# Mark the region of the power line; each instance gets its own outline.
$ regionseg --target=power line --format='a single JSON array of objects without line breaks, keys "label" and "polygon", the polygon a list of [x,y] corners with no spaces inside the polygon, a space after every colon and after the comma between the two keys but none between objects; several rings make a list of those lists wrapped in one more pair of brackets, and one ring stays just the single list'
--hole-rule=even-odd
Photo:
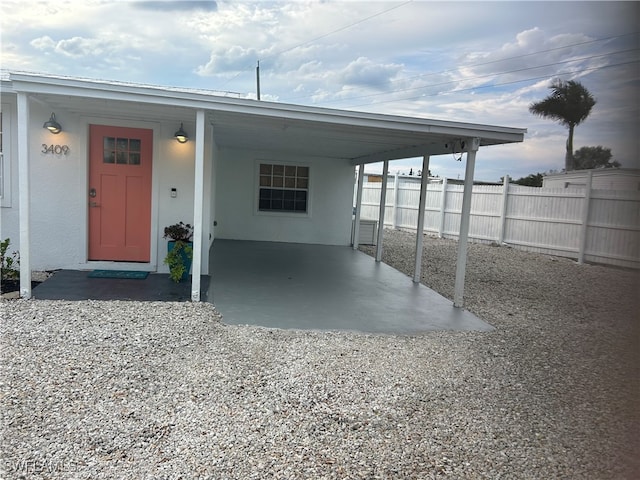
[{"label": "power line", "polygon": [[623,53],[627,53],[639,50],[635,48],[614,52],[609,52],[609,53],[576,58],[568,60],[530,67],[523,68],[477,76],[443,82],[415,87],[388,91],[388,92],[375,93],[353,97],[346,99],[339,99],[326,101],[323,103],[334,103],[349,100],[367,98],[383,95],[387,95],[397,93],[431,88],[446,85],[458,83],[462,81],[468,81],[481,79],[525,71],[569,63],[581,61]]},{"label": "power line", "polygon": [[[640,32],[632,32],[601,38],[562,46],[525,54],[484,62],[467,65],[464,65],[465,68],[472,68],[510,60],[514,60],[559,50],[589,44],[606,41],[633,35],[638,35]],[[419,78],[440,75],[457,72],[459,68],[449,69],[436,72],[422,74],[406,77],[391,80],[388,82],[381,82],[373,85],[382,85],[385,83],[394,83]],[[283,99],[284,102],[289,102],[300,99],[309,98],[313,95],[304,95],[306,96],[292,97]],[[612,52],[604,55],[616,54],[620,52]],[[347,87],[351,89],[355,89],[358,87]],[[374,94],[371,95],[381,95],[386,93]],[[419,89],[424,87],[415,87]],[[504,73],[504,72],[495,75]]]},{"label": "power line", "polygon": [[[287,52],[291,51],[308,44],[345,30],[365,22],[371,19],[382,15],[413,2],[413,0],[408,0],[408,1],[379,12],[347,25],[327,33],[306,41],[287,48],[269,55],[267,58],[272,58]],[[233,77],[229,79],[220,86],[220,88],[236,78],[250,68],[253,69],[253,63],[239,72]]]},{"label": "power line", "polygon": [[[498,63],[504,61],[524,58],[542,53],[546,53],[567,48],[605,41],[632,35],[636,35],[640,32],[632,32],[625,34],[617,35],[594,40],[586,41],[548,49],[526,54],[518,55],[490,61],[468,65],[467,66],[473,67],[482,66],[494,63]],[[457,70],[446,70],[443,73]],[[420,77],[420,74],[414,77]],[[415,78],[413,77],[406,77],[409,78]],[[426,75],[432,75],[431,73]]]},{"label": "power line", "polygon": [[296,45],[285,49],[270,55],[272,57],[285,53],[321,39],[325,38],[336,33],[346,30],[354,26],[365,22],[373,18],[377,17],[404,6],[412,2],[414,0],[408,0],[408,1],[364,18],[360,20],[327,33],[312,39]]},{"label": "power line", "polygon": [[[446,94],[451,94],[488,88],[492,88],[519,83],[527,82],[540,79],[549,78],[548,74],[531,78],[499,83],[488,85],[484,85],[453,90]],[[631,64],[640,63],[640,60],[633,60],[631,61],[608,65],[597,67],[591,67],[572,71],[556,73],[556,76],[571,75],[592,71],[596,71],[614,67],[622,66]],[[439,93],[427,94],[423,94],[416,96],[403,98],[399,99],[385,100],[355,105],[350,105],[343,108],[353,108],[362,106],[375,105],[384,103],[388,103],[400,101],[413,100],[440,95],[442,93],[438,92]]]}]

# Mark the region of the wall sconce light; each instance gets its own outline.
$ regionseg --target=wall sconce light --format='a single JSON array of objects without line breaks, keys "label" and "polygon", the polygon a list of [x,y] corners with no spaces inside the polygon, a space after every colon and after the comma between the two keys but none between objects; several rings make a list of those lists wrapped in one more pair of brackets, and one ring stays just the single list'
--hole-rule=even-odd
[{"label": "wall sconce light", "polygon": [[187,134],[184,130],[183,127],[183,123],[181,123],[179,130],[175,132],[174,137],[180,143],[185,143],[187,142],[189,138]]},{"label": "wall sconce light", "polygon": [[56,134],[60,133],[62,129],[61,125],[56,121],[55,113],[52,113],[50,119],[46,122],[44,123],[43,128],[44,128],[48,129],[51,133]]}]

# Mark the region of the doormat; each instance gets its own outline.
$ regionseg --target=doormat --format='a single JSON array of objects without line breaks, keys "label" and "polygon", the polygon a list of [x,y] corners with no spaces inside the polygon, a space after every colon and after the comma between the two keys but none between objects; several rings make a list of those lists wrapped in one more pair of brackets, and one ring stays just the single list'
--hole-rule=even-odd
[{"label": "doormat", "polygon": [[150,272],[144,271],[133,271],[111,270],[94,270],[88,274],[88,278],[104,278],[127,279],[146,279],[149,273]]}]

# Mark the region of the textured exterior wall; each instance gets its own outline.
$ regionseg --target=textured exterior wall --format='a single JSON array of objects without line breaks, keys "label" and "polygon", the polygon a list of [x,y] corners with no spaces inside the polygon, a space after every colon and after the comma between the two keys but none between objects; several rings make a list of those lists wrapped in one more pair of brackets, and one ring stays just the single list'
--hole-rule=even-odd
[{"label": "textured exterior wall", "polygon": [[[317,158],[307,158],[247,150],[227,149],[221,148],[217,167],[216,200],[217,220],[216,237],[227,239],[323,244],[334,245],[349,245],[351,241],[352,203],[354,183],[354,167],[345,161]],[[297,165],[309,165],[310,172],[309,214],[289,213],[259,212],[257,208],[258,182],[258,166],[261,161],[268,163],[289,163]]]}]

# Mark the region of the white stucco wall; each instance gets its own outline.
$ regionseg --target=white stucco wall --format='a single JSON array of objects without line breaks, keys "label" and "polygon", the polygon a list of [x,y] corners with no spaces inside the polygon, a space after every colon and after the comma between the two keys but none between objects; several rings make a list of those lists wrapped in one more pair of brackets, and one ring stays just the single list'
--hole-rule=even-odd
[{"label": "white stucco wall", "polygon": [[[29,164],[31,200],[30,205],[31,265],[33,269],[40,270],[71,267],[86,260],[86,221],[88,205],[86,167],[87,148],[84,142],[86,135],[79,127],[79,118],[63,112],[56,112],[58,122],[63,126],[63,131],[55,136],[41,127],[52,112],[39,103],[30,102],[29,121]],[[68,155],[43,153],[43,145],[64,145],[69,147]],[[14,132],[17,128],[17,118],[14,122]]]},{"label": "white stucco wall", "polygon": [[[348,161],[274,154],[249,150],[241,150],[221,148],[219,155],[218,171],[216,189],[217,219],[216,237],[226,239],[305,243],[336,245],[349,245],[351,240],[352,203],[354,174],[354,168]],[[289,163],[297,165],[308,165],[310,169],[309,215],[290,213],[257,212],[257,169],[260,162],[271,163]]]},{"label": "white stucco wall", "polygon": [[17,250],[19,246],[18,204],[17,151],[17,140],[16,136],[10,134],[14,129],[16,106],[15,96],[3,96],[1,104],[3,115],[3,136],[4,172],[5,178],[3,178],[4,188],[4,196],[0,202],[0,240],[11,239],[10,251]]},{"label": "white stucco wall", "polygon": [[[97,115],[76,115],[57,109],[56,116],[64,131],[55,136],[41,127],[52,112],[37,102],[30,102],[29,145],[31,204],[31,261],[33,270],[107,268],[112,262],[87,262],[88,242],[88,158],[89,124],[95,124],[152,129],[154,138],[153,152],[151,242],[151,262],[136,265],[149,271],[169,272],[164,262],[167,241],[162,238],[164,227],[182,220],[186,223],[193,223],[194,159],[194,140],[181,145],[172,137],[180,122],[172,121],[151,121],[128,119],[118,119]],[[11,237],[12,247],[19,250],[19,224],[17,144],[7,160],[11,162],[12,190],[11,206],[0,209],[0,238]],[[211,189],[211,133],[207,128],[205,148],[205,186],[203,242],[203,273],[208,273],[208,250],[210,229]],[[42,144],[67,145],[70,151],[66,156],[42,152]],[[11,132],[5,132],[13,146],[17,135],[17,119],[13,111],[11,117]],[[195,121],[189,122],[184,119],[184,128],[193,136],[195,132]],[[177,198],[171,198],[171,187],[177,188]]]},{"label": "white stucco wall", "polygon": [[210,234],[211,232],[209,245],[210,247],[217,235],[217,227],[215,226],[217,222],[217,204],[216,200],[217,196],[217,184],[218,166],[220,154],[220,150],[214,140],[212,138],[210,151],[212,155],[210,163],[211,167],[209,172],[210,188],[209,204]]}]

